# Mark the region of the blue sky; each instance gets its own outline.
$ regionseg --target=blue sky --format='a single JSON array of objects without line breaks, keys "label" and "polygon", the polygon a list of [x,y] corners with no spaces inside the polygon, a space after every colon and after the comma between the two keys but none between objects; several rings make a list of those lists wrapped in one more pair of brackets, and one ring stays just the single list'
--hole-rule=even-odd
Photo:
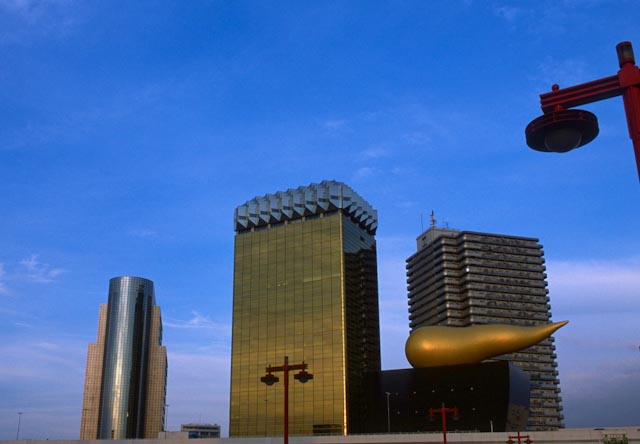
[{"label": "blue sky", "polygon": [[555,335],[567,427],[640,425],[640,303],[636,293],[640,285],[640,187],[620,97],[583,107],[599,115],[600,135],[591,145],[567,154],[541,154],[525,147],[524,126],[540,113],[538,97],[554,83],[567,86],[616,74],[616,43],[634,41],[640,58],[640,3],[631,1],[242,1],[154,1],[0,0],[0,371],[0,439],[15,439],[19,412],[23,412],[20,437],[33,439],[78,438],[87,344],[95,340],[99,304],[106,302],[109,278],[131,274],[153,279],[163,316],[169,360],[169,425],[174,430],[187,421],[219,422],[227,434],[234,208],[252,197],[327,179],[344,180],[379,210],[378,248],[383,368],[408,367],[402,351],[408,332],[404,263],[431,211],[452,228],[539,237],[546,251],[553,319],[571,322]]}]

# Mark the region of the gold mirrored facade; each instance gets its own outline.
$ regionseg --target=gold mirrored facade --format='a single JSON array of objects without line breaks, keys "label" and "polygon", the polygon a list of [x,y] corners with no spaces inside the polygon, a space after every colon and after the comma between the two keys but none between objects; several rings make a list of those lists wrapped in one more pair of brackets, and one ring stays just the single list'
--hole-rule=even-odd
[{"label": "gold mirrored facade", "polygon": [[286,355],[291,363],[307,362],[314,379],[303,385],[291,379],[289,395],[289,431],[290,435],[347,434],[351,425],[367,410],[362,405],[363,376],[367,370],[380,370],[379,330],[375,230],[375,211],[346,185],[336,182],[324,182],[252,200],[236,210],[236,221],[230,421],[230,436],[277,436],[283,433],[284,393],[281,382],[269,387],[259,381],[268,365],[280,365]]}]

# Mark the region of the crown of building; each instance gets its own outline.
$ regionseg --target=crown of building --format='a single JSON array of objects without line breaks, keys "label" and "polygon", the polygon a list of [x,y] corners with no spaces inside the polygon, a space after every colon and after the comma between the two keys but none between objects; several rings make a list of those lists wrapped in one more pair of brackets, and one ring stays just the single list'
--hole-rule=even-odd
[{"label": "crown of building", "polygon": [[340,210],[346,214],[368,233],[375,234],[377,227],[377,211],[365,200],[349,186],[341,182],[324,180],[318,184],[313,184],[254,198],[239,206],[235,210],[234,222],[235,230],[239,232],[249,230],[255,227],[267,226],[271,224],[278,224],[283,222]]}]

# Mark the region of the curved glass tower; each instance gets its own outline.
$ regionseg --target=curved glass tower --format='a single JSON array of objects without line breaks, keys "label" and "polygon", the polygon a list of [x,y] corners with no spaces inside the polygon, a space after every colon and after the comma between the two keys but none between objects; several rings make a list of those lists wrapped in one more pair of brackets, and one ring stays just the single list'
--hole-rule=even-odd
[{"label": "curved glass tower", "polygon": [[81,439],[105,439],[156,438],[158,432],[163,429],[167,371],[166,350],[161,344],[162,332],[160,309],[155,304],[155,299],[153,282],[143,278],[126,276],[110,279],[108,304],[101,306],[97,343],[89,345],[81,430]]}]

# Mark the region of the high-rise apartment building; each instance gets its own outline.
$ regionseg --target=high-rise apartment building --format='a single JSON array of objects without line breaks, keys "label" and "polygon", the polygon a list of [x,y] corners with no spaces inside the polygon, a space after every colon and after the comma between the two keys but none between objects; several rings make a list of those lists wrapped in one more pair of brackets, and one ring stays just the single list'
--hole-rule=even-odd
[{"label": "high-rise apartment building", "polygon": [[[439,325],[462,327],[477,324],[491,324],[536,325],[548,323],[551,317],[542,246],[534,238],[451,230],[433,226],[417,238],[417,252],[407,259],[407,274],[410,329],[426,326]],[[530,404],[528,430],[551,430],[563,427],[561,400],[554,342],[553,338],[549,338],[536,345],[521,351],[499,357],[510,361],[528,373],[531,379]]]},{"label": "high-rise apartment building", "polygon": [[376,244],[377,213],[367,202],[347,185],[333,180],[254,198],[235,209],[235,245],[230,423],[230,436],[274,436],[282,433],[284,391],[280,384],[269,387],[260,382],[267,365],[281,365],[287,355],[291,364],[306,362],[315,378],[304,386],[292,379],[290,390],[289,429],[291,434],[303,435],[322,434],[348,434],[351,426],[358,423],[366,412],[362,395],[365,373],[369,370],[380,370],[380,360]]},{"label": "high-rise apartment building", "polygon": [[124,276],[110,279],[108,304],[101,304],[100,309],[96,343],[89,343],[88,351],[80,437],[84,439],[111,439],[156,438],[164,426],[167,367],[166,349],[162,344],[162,326],[160,308],[156,306],[153,282],[144,278]]}]

